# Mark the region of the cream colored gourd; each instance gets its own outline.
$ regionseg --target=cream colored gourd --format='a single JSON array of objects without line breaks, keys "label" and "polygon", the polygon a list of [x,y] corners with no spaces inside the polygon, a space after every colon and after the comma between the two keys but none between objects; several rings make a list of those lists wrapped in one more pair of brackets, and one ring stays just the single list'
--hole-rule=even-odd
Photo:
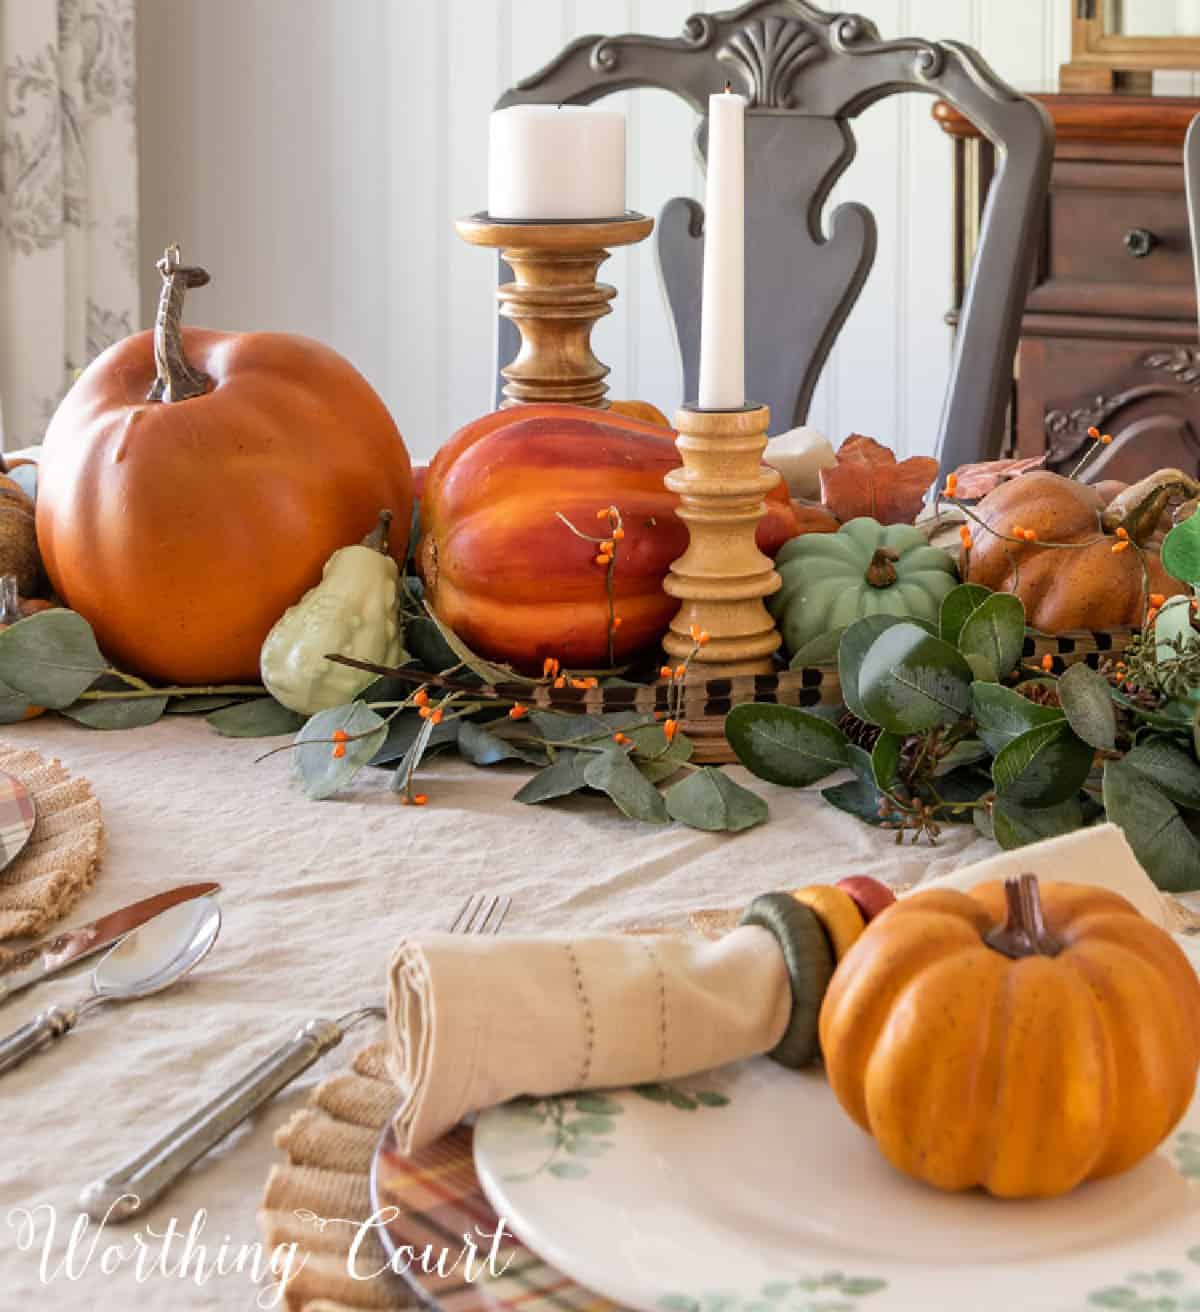
[{"label": "cream colored gourd", "polygon": [[387,666],[398,664],[404,656],[398,610],[399,570],[387,551],[392,512],[381,511],[378,525],[362,543],[335,550],[324,566],[321,581],[283,615],[269,632],[261,651],[260,667],[263,685],[282,705],[305,715],[348,703],[378,676],[324,659],[332,652]]}]

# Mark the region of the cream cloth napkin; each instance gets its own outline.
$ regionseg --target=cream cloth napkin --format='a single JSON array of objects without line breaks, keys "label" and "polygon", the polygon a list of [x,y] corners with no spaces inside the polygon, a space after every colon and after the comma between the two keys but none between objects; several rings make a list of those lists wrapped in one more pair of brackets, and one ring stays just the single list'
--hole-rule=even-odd
[{"label": "cream cloth napkin", "polygon": [[[544,1096],[572,1089],[612,1087],[680,1077],[772,1050],[782,1036],[791,1012],[790,987],[781,952],[768,930],[741,926],[712,943],[673,935],[605,935],[568,939],[429,935],[400,944],[389,970],[388,1067],[402,1094],[394,1125],[406,1153],[440,1138],[467,1114],[523,1094]],[[1029,871],[1046,880],[1093,884],[1120,893],[1158,926],[1169,926],[1165,901],[1136,860],[1119,828],[1106,824],[995,856],[915,888],[971,886]]]}]

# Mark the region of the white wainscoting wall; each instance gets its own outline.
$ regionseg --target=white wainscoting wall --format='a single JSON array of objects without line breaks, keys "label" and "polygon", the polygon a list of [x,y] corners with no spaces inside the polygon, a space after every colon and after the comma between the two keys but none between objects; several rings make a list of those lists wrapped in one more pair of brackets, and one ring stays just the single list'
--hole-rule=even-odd
[{"label": "white wainscoting wall", "polygon": [[[322,338],[349,357],[384,396],[416,459],[427,459],[457,426],[491,407],[495,256],[461,243],[450,221],[486,205],[487,115],[498,95],[581,33],[639,31],[675,36],[691,11],[731,7],[694,0],[140,0],[143,316],[151,323],[157,279],[152,264],[170,239],[181,242],[187,260],[209,267],[215,281],[189,298],[188,320],[213,327],[287,330]],[[856,123],[859,154],[830,201],[863,200],[876,213],[881,237],[875,269],[825,371],[810,420],[837,440],[853,431],[871,434],[905,454],[932,452],[948,363],[952,217],[951,144],[930,119],[931,98],[913,94],[877,104]],[[1069,0],[850,0],[889,37],[914,34],[969,42],[1020,90],[1053,88],[1058,65],[1069,57]],[[681,398],[679,372],[649,243],[614,257],[605,270],[619,290],[615,312],[596,329],[597,352],[612,368],[611,395],[648,399],[670,413]],[[690,142],[695,119],[684,103],[659,91],[622,95],[629,115],[629,202],[655,215],[670,196],[703,193]]]}]

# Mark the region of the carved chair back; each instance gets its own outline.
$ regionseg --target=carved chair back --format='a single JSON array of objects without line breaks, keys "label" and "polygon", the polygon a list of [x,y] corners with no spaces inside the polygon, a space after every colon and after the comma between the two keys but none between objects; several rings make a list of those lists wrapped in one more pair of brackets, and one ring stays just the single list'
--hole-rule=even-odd
[{"label": "carved chair back", "polygon": [[[866,18],[823,12],[804,0],[755,0],[727,12],[693,15],[678,39],[635,35],[581,37],[499,100],[498,108],[519,103],[589,103],[612,93],[649,86],[675,93],[704,116],[709,95],[729,81],[749,99],[746,123],[747,323],[747,397],[771,407],[775,432],[804,421],[822,366],[871,269],[876,247],[876,225],[870,210],[858,203],[839,204],[824,232],[821,213],[831,190],[855,155],[850,120],[880,98],[918,90],[950,101],[996,146],[998,170],[985,207],[974,271],[962,307],[937,447],[943,470],[996,454],[1003,434],[1021,313],[1029,283],[1051,163],[1053,128],[1043,108],[1005,85],[972,49],[957,43],[908,39],[884,42]],[[668,201],[657,224],[657,253],[681,356],[685,399],[697,396],[704,209],[689,197]],[[500,361],[516,353],[516,329],[500,320]],[[702,158],[706,149],[706,119],[702,117],[696,140]]]}]

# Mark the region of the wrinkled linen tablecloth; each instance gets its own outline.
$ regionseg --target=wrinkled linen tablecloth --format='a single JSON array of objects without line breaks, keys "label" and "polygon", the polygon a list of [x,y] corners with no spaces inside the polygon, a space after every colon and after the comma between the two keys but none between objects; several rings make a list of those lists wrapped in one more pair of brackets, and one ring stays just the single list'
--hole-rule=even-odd
[{"label": "wrinkled linen tablecloth", "polygon": [[[224,739],[193,717],[177,716],[140,730],[106,733],[50,718],[0,729],[0,742],[36,748],[90,779],[102,805],[109,841],[99,877],[67,923],[77,924],[172,885],[205,878],[221,881],[224,928],[214,951],[186,982],[167,994],[92,1014],[74,1032],[0,1081],[0,1312],[254,1308],[261,1292],[233,1258],[259,1240],[254,1218],[267,1172],[280,1157],[272,1136],[318,1082],[383,1030],[361,1029],[194,1169],[141,1221],[78,1237],[70,1269],[63,1262],[80,1187],[139,1151],[316,1016],[333,1016],[383,997],[387,957],[402,934],[445,926],[469,894],[486,890],[513,895],[509,928],[527,932],[683,923],[695,907],[736,905],[763,891],[869,872],[891,882],[920,883],[997,850],[968,827],[948,826],[938,847],[903,845],[830,807],[814,794],[778,788],[732,770],[768,800],[772,816],[766,825],[737,836],[709,835],[677,825],[654,827],[623,819],[600,797],[529,807],[511,801],[526,773],[435,758],[421,776],[428,807],[402,807],[382,771],[365,770],[340,799],[310,803],[293,783],[286,752],[255,765],[255,758],[280,741]],[[70,1003],[88,987],[88,969],[40,986],[0,1007],[0,1029],[7,1033],[53,1002]],[[118,1244],[128,1259],[104,1275],[100,1258]],[[44,1254],[51,1213],[57,1225],[49,1257]],[[195,1283],[201,1245],[208,1279]],[[212,1274],[224,1243],[226,1274]]]}]

